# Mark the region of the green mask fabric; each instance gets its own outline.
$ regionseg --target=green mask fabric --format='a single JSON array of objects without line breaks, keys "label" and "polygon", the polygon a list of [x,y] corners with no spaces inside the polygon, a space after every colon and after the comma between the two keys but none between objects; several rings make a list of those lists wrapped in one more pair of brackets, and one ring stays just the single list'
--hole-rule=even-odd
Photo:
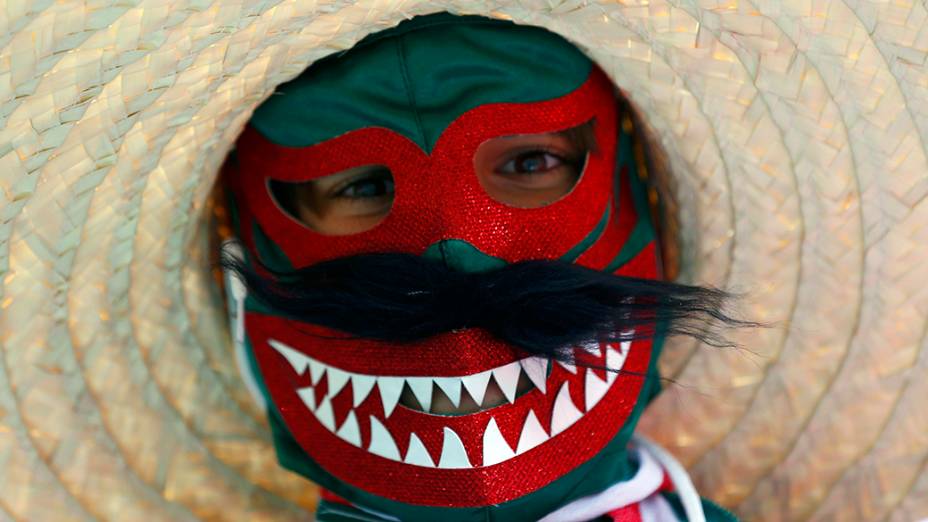
[{"label": "green mask fabric", "polygon": [[[612,85],[584,54],[559,36],[541,29],[481,18],[440,14],[416,18],[366,38],[348,51],[325,58],[279,88],[255,112],[237,147],[238,167],[228,180],[236,213],[235,229],[253,259],[278,272],[298,269],[343,256],[391,250],[434,258],[448,255],[448,265],[463,272],[492,270],[527,259],[556,259],[624,275],[656,279],[656,256],[645,190],[636,172],[631,135],[621,129]],[[468,416],[449,417],[415,412],[384,399],[403,375],[438,375],[444,385],[464,358],[476,361],[465,377],[492,370],[494,379],[503,379],[500,368],[524,363],[506,347],[507,360],[486,358],[500,346],[471,332],[449,332],[450,344],[384,347],[377,358],[360,346],[326,344],[323,338],[300,333],[303,327],[248,296],[242,302],[247,366],[264,398],[280,464],[318,483],[326,491],[318,520],[443,520],[447,522],[536,520],[575,500],[601,492],[636,475],[640,464],[627,448],[646,401],[657,392],[656,361],[664,338],[660,327],[654,338],[598,347],[601,366],[621,357],[624,373],[592,376],[593,368],[547,363],[548,390],[536,389],[511,403]],[[600,152],[590,154],[576,188],[562,200],[541,209],[515,209],[487,200],[466,211],[481,189],[471,181],[473,137],[518,134],[507,129],[541,132],[557,131],[593,121]],[[352,236],[324,236],[299,225],[270,197],[270,181],[303,182],[340,170],[352,154],[369,164],[372,149],[382,150],[392,171],[394,149],[411,150],[406,156],[423,165],[395,173],[397,196],[389,218],[373,230]],[[612,387],[560,432],[551,403],[570,396],[567,383],[580,387],[596,378]],[[480,466],[468,440],[488,446],[488,422],[500,424],[508,461]],[[529,409],[518,404],[535,403],[547,441],[517,454]],[[460,437],[470,463],[448,465],[448,441]],[[441,190],[405,195],[401,190],[425,178]],[[423,433],[445,421],[454,428],[436,429],[430,438]],[[513,436],[503,424],[505,416],[518,427]],[[399,426],[403,417],[422,426]],[[386,430],[390,444],[376,442]],[[412,463],[415,444],[424,448]],[[457,165],[444,157],[464,157]],[[471,427],[465,417],[479,417]]]},{"label": "green mask fabric", "polygon": [[255,111],[250,124],[267,139],[278,145],[289,147],[306,147],[360,128],[377,126],[391,129],[413,141],[425,152],[430,153],[439,136],[452,121],[472,108],[489,103],[529,103],[553,99],[575,90],[589,77],[592,62],[571,44],[547,31],[479,17],[461,17],[439,14],[410,20],[394,28],[367,37],[348,51],[321,60],[295,79],[283,85]]}]

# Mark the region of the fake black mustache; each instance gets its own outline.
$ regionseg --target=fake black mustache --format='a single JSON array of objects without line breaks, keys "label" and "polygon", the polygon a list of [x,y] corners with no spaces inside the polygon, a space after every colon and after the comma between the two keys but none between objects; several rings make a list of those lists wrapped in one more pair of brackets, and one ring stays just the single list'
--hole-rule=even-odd
[{"label": "fake black mustache", "polygon": [[270,276],[266,276],[224,248],[219,264],[240,278],[256,301],[289,318],[337,330],[359,338],[401,343],[417,341],[446,332],[478,327],[530,354],[566,360],[573,359],[573,348],[591,342],[614,342],[652,337],[660,331],[668,335],[686,335],[715,346],[734,346],[719,333],[720,327],[758,326],[735,318],[724,309],[731,295],[721,290],[655,280],[618,276],[555,260],[534,260],[515,263],[490,271],[470,274],[450,268],[442,261],[404,253],[366,254],[335,259],[283,274],[261,267]]}]

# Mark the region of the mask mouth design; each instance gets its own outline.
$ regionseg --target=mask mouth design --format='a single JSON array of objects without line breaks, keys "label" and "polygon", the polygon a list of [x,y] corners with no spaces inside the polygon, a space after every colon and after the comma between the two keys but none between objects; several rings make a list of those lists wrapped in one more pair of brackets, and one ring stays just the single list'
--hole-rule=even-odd
[{"label": "mask mouth design", "polygon": [[[291,392],[296,394],[305,408],[303,412],[340,439],[374,455],[413,466],[447,469],[470,469],[496,465],[510,460],[552,440],[593,410],[614,385],[629,353],[632,342],[592,344],[575,350],[576,364],[536,357],[526,357],[473,374],[454,376],[375,375],[348,371],[315,359],[278,340],[268,338],[268,344],[285,361],[295,375]],[[399,404],[403,389],[409,389],[423,409],[429,409],[433,395],[440,391],[457,407],[465,393],[477,404],[483,403],[487,392],[495,384],[502,392],[505,403],[483,407],[472,414],[438,415]],[[482,430],[456,430],[452,425],[476,416],[490,416]],[[520,426],[506,426],[505,432],[516,435],[514,445],[504,438],[501,424],[514,418],[525,418]],[[398,443],[402,425],[411,427],[404,452]],[[518,396],[519,379],[532,383],[528,390]],[[408,417],[428,417],[429,422],[408,422]],[[512,415],[517,410],[523,415]]]}]

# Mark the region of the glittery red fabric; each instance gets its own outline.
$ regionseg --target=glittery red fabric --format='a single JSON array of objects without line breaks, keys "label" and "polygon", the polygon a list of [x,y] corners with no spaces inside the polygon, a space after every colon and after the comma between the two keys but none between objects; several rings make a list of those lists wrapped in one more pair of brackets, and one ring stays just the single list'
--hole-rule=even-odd
[{"label": "glittery red fabric", "polygon": [[[274,322],[259,314],[247,314],[246,321],[258,360],[275,403],[295,438],[313,459],[333,475],[363,490],[402,502],[434,506],[467,507],[502,503],[539,489],[594,456],[617,432],[634,407],[649,361],[651,344],[649,340],[632,343],[623,370],[601,401],[571,426],[539,446],[500,464],[483,467],[483,434],[492,417],[506,441],[514,449],[530,410],[550,434],[553,404],[562,384],[568,383],[572,402],[582,411],[585,400],[585,367],[574,374],[555,364],[547,380],[546,394],[535,388],[514,401],[474,414],[453,416],[424,413],[399,405],[388,418],[384,414],[379,390],[376,386],[362,403],[352,409],[352,388],[346,385],[332,400],[336,426],[340,425],[351,410],[360,421],[361,445],[357,447],[339,438],[319,423],[295,391],[310,384],[305,376],[297,376],[286,360],[267,344],[270,338],[304,348],[296,337],[282,337]],[[375,417],[388,429],[402,456],[406,454],[412,432],[422,441],[434,463],[440,462],[445,428],[453,429],[466,448],[468,460],[477,466],[469,469],[442,469],[408,465],[371,454],[366,449],[370,443],[370,416]],[[325,396],[325,376],[314,389],[317,397]],[[604,365],[604,360],[587,359],[593,365]],[[448,354],[452,358],[467,348]],[[385,370],[378,375],[392,375]]]},{"label": "glittery red fabric", "polygon": [[[530,104],[501,103],[479,106],[463,114],[443,132],[429,156],[410,140],[389,129],[373,127],[359,129],[310,147],[292,148],[273,144],[249,126],[240,137],[237,148],[240,167],[240,209],[245,218],[254,218],[274,243],[280,246],[296,268],[326,260],[354,254],[386,251],[419,253],[442,239],[463,239],[488,255],[514,262],[527,259],[558,258],[583,240],[598,223],[613,196],[615,168],[616,108],[611,84],[602,72],[596,69],[580,88],[561,98]],[[546,133],[574,127],[594,119],[598,152],[591,153],[580,179],[570,194],[548,206],[530,209],[515,208],[493,200],[481,186],[474,171],[473,160],[477,146],[489,139],[506,135]],[[345,236],[320,235],[282,210],[275,202],[268,187],[269,180],[298,182],[326,176],[349,168],[373,164],[385,165],[392,173],[396,190],[390,214],[372,230]],[[622,204],[616,213],[598,246],[614,256],[636,218],[632,204]],[[612,258],[608,255],[593,256],[587,266],[601,268]]]},{"label": "glittery red fabric", "polygon": [[[429,155],[408,139],[385,128],[362,128],[307,148],[287,148],[270,143],[249,127],[239,140],[238,149],[240,168],[232,182],[247,247],[257,253],[249,231],[254,220],[297,268],[352,254],[384,251],[418,253],[442,239],[462,239],[485,253],[512,262],[529,259],[558,259],[589,236],[611,203],[614,209],[602,235],[577,259],[578,264],[601,269],[616,256],[637,220],[625,177],[618,202],[614,191],[617,118],[613,87],[603,73],[596,69],[582,86],[566,96],[538,103],[482,105],[463,114],[444,131]],[[470,415],[447,416],[418,412],[400,405],[387,418],[377,386],[355,409],[350,384],[331,398],[336,430],[352,411],[359,422],[360,446],[351,445],[321,424],[296,393],[299,388],[311,388],[317,399],[328,394],[326,376],[313,386],[308,374],[299,375],[268,342],[272,338],[332,367],[359,374],[382,376],[468,376],[520,359],[519,351],[479,330],[451,332],[404,346],[345,338],[315,326],[265,314],[246,313],[245,327],[267,388],[288,429],[310,458],[338,479],[373,494],[402,502],[429,506],[468,507],[502,503],[542,488],[594,456],[615,436],[636,403],[651,354],[651,341],[632,342],[622,373],[590,411],[584,411],[586,368],[572,374],[556,364],[548,377],[546,394],[536,388],[509,403]],[[594,119],[598,152],[591,153],[575,189],[561,200],[542,208],[519,209],[494,201],[481,188],[473,168],[474,151],[486,139],[515,134],[534,134],[571,128]],[[382,223],[367,232],[346,236],[321,236],[281,210],[270,195],[269,180],[304,181],[369,163],[388,166],[394,176],[395,196],[392,210]],[[492,418],[510,447],[515,449],[528,413],[532,411],[549,434],[555,397],[566,382],[574,405],[584,413],[573,425],[540,445],[504,462],[483,467],[483,435]],[[412,432],[421,440],[434,463],[440,462],[445,428],[453,429],[464,445],[471,469],[444,469],[406,464],[369,453],[372,416],[388,430],[402,457],[406,454]],[[617,272],[651,279],[657,276],[653,244]]]}]

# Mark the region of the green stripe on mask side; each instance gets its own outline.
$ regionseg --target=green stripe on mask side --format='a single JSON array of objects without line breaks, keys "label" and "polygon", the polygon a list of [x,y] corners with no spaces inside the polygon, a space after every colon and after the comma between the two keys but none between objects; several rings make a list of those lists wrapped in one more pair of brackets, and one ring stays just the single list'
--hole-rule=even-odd
[{"label": "green stripe on mask side", "polygon": [[[258,257],[263,265],[276,272],[289,272],[294,270],[291,262],[284,252],[265,234],[257,222],[253,222],[252,229],[253,240]],[[267,315],[280,315],[280,313],[255,300],[250,294],[245,297],[245,311],[259,313]],[[246,262],[253,263],[250,259]]]},{"label": "green stripe on mask side", "polygon": [[328,57],[314,64],[295,79],[281,85],[254,113],[250,123],[265,137],[276,144],[292,147],[309,146],[359,128],[378,126],[394,130],[412,140],[429,154],[438,137],[451,122],[470,109],[489,103],[530,103],[549,100],[569,94],[585,82],[592,69],[592,62],[574,46],[559,36],[544,29],[477,17],[458,17],[443,13],[413,19],[387,31],[369,36],[349,51]]},{"label": "green stripe on mask side", "polygon": [[274,271],[279,272],[289,272],[294,270],[292,263],[280,247],[270,239],[255,220],[252,229],[253,239],[258,257],[265,266]]},{"label": "green stripe on mask side", "polygon": [[638,220],[628,238],[616,256],[602,271],[609,273],[613,273],[636,256],[655,239],[655,232],[650,217],[650,211],[647,196],[647,188],[639,177],[633,150],[633,136],[623,130],[620,131],[617,155],[617,172],[622,176],[622,167],[625,166],[634,205]]},{"label": "green stripe on mask side", "polygon": [[594,229],[580,242],[572,248],[560,258],[563,262],[573,263],[597,241],[598,241],[604,232],[611,216],[612,205],[611,201],[607,206],[600,220]]}]

